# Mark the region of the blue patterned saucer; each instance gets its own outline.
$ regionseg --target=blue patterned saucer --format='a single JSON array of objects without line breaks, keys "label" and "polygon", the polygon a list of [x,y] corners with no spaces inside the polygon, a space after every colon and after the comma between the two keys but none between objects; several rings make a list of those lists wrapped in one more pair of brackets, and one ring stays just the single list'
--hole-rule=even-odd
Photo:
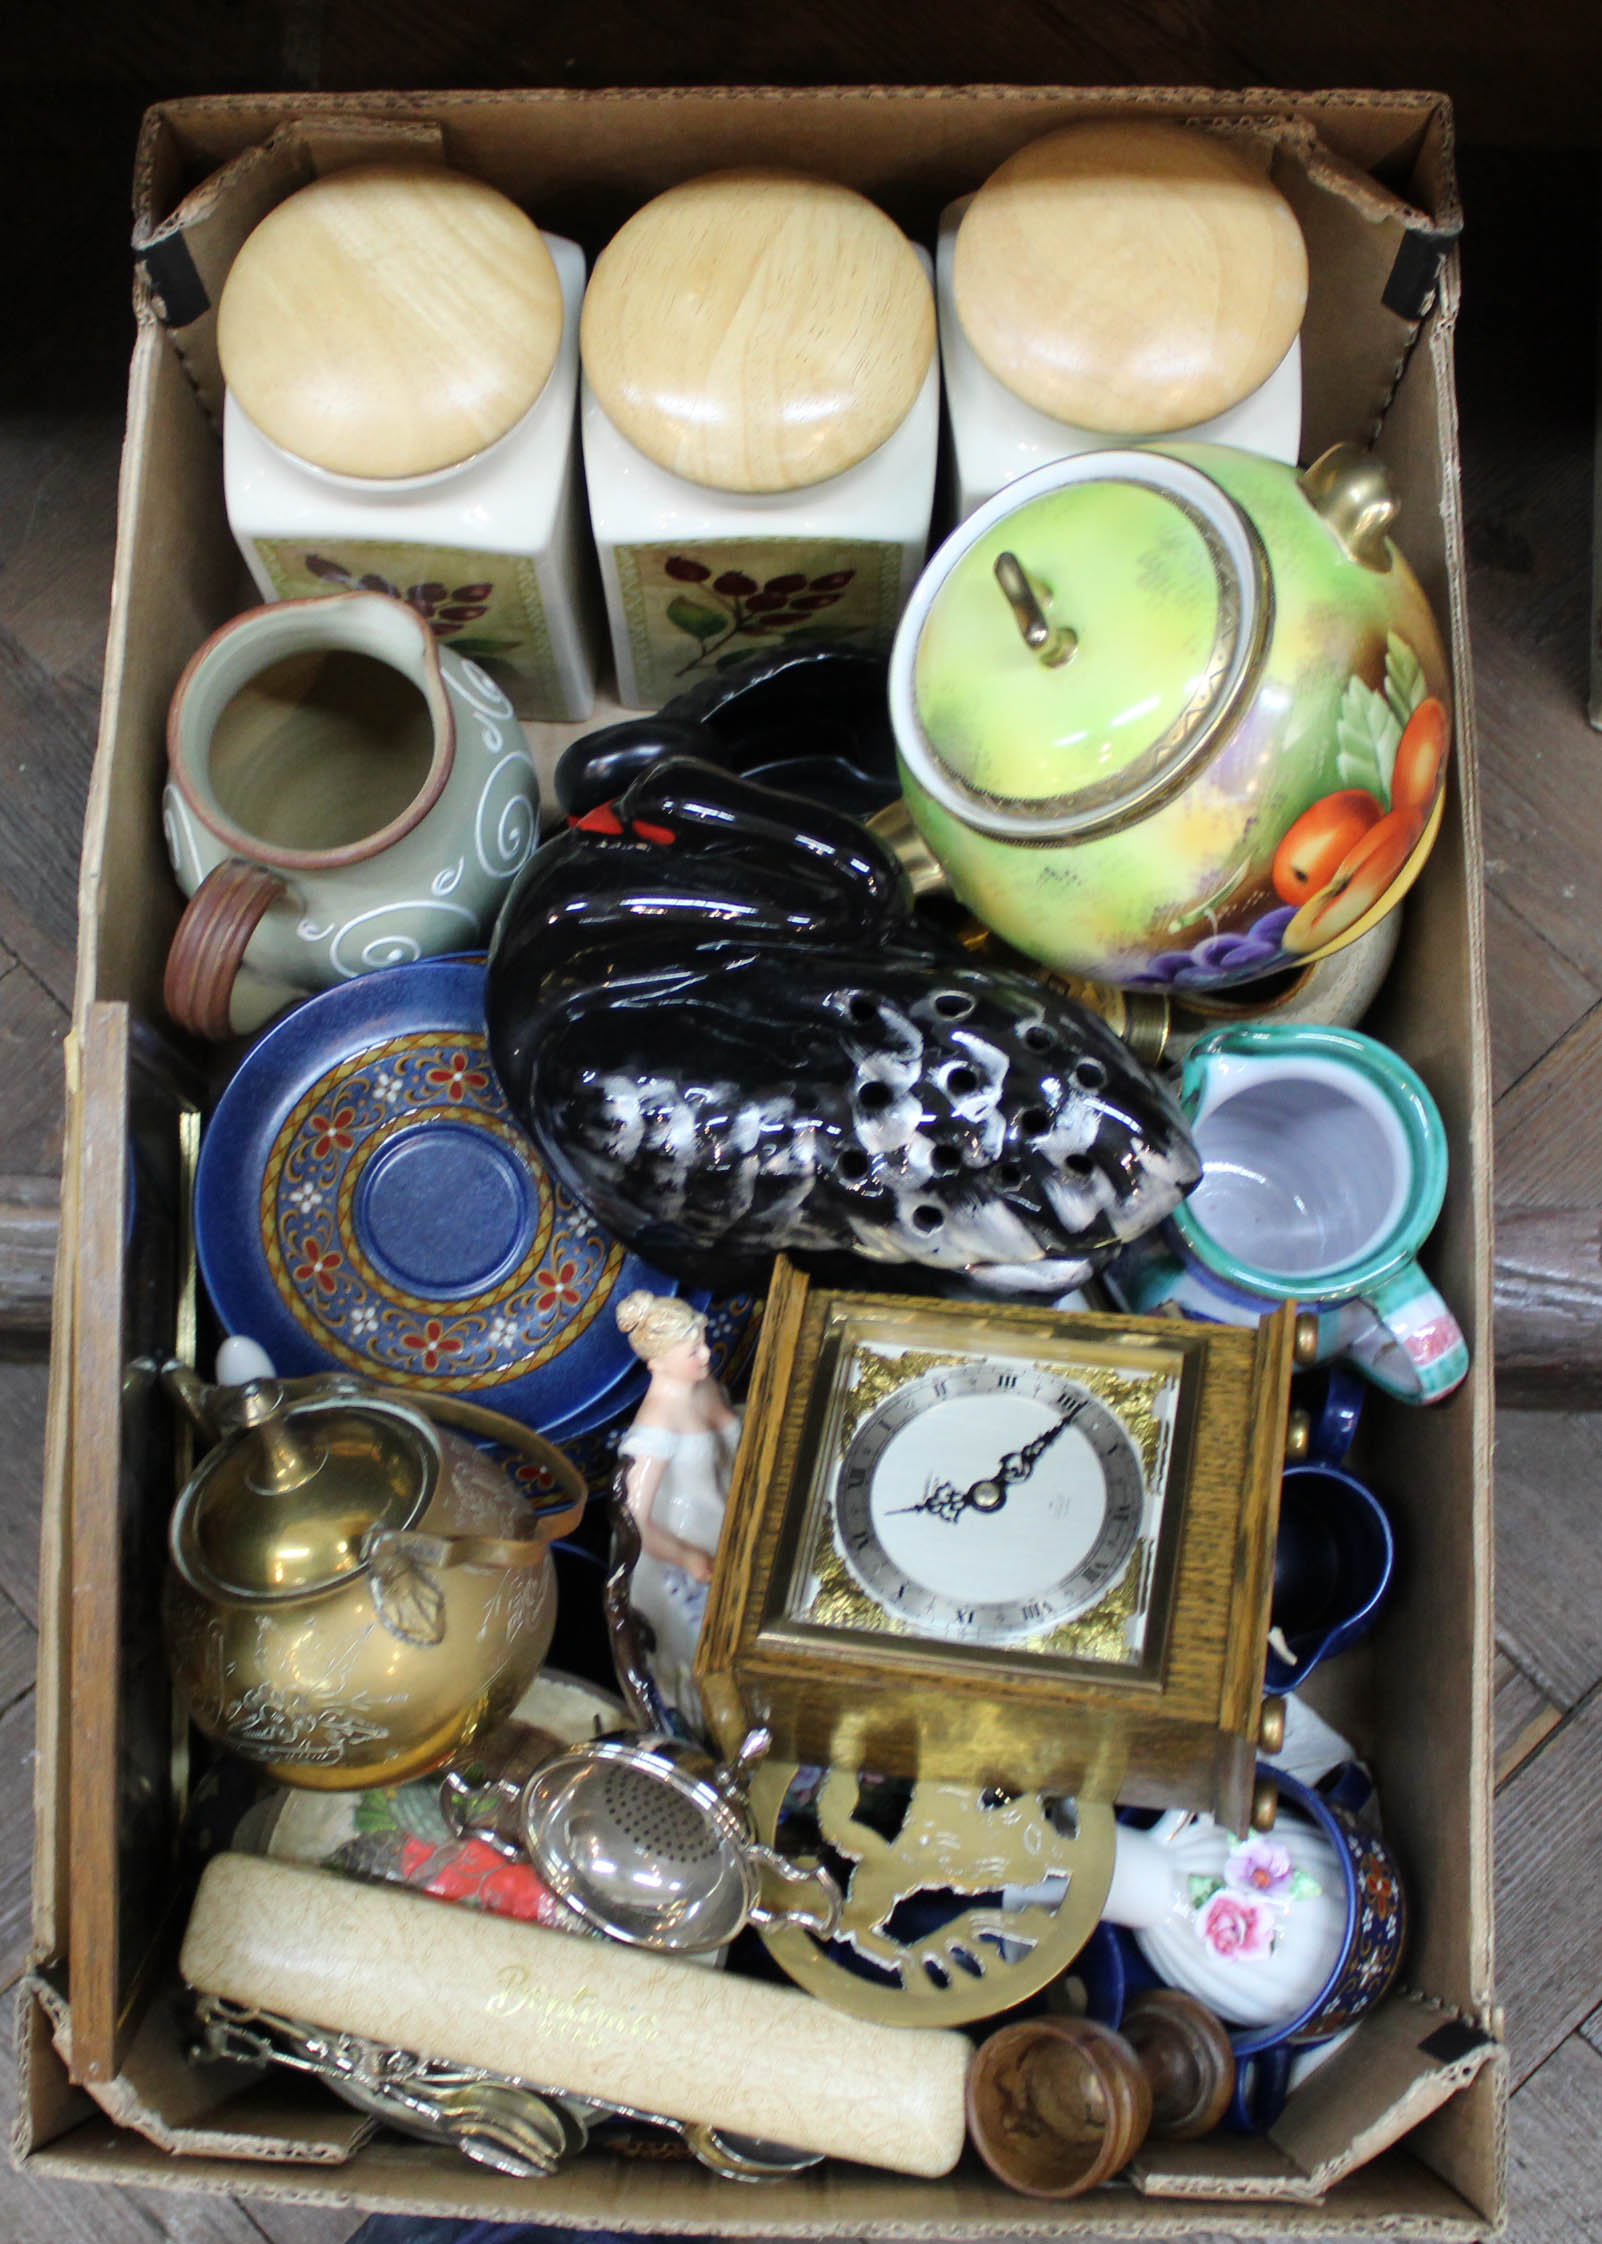
[{"label": "blue patterned saucer", "polygon": [[671,1294],[679,1286],[616,1242],[547,1171],[506,1105],[489,1061],[483,1021],[484,967],[476,958],[419,961],[363,976],[297,1006],[251,1047],[220,1098],[205,1132],[196,1176],[195,1219],[200,1270],[224,1328],[258,1340],[285,1376],[339,1366],[376,1380],[473,1395],[559,1438],[602,1424],[644,1388],[645,1370],[615,1326],[614,1303],[636,1285]]}]

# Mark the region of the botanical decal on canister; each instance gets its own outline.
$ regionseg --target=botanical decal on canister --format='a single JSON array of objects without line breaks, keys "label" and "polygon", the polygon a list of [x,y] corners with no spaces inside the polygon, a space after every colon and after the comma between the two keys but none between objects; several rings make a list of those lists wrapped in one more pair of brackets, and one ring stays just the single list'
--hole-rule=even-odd
[{"label": "botanical decal on canister", "polygon": [[902,558],[900,546],[848,540],[810,542],[775,540],[720,540],[706,545],[619,546],[615,556],[640,705],[657,705],[702,676],[714,674],[782,641],[800,644],[840,643],[879,652],[888,648],[900,607]]}]

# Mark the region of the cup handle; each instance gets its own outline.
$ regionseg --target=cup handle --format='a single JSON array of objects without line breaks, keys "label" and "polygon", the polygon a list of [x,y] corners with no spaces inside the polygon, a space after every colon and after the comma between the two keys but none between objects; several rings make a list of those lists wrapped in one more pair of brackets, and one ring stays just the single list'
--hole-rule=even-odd
[{"label": "cup handle", "polygon": [[433,1421],[467,1434],[477,1442],[490,1441],[512,1450],[543,1474],[551,1492],[541,1495],[525,1490],[531,1509],[532,1538],[518,1540],[492,1550],[483,1538],[452,1537],[453,1543],[483,1545],[471,1550],[464,1547],[439,1563],[532,1565],[549,1542],[571,1533],[582,1517],[590,1495],[586,1481],[566,1454],[531,1428],[503,1413],[462,1398],[420,1389],[389,1389],[390,1399],[420,1411]]},{"label": "cup handle", "polygon": [[211,869],[189,899],[168,952],[162,998],[170,1018],[191,1034],[217,1042],[233,1035],[229,1005],[235,980],[252,936],[268,909],[288,891],[285,882],[264,868],[242,859],[229,859]]},{"label": "cup handle", "polygon": [[[772,1905],[760,1900],[753,1904],[748,1920],[760,1930],[797,1923],[820,1939],[831,1939],[838,1928],[843,1899],[835,1878],[823,1864],[807,1867],[790,1861],[759,1842],[747,1848],[747,1860],[788,1886],[794,1898]],[[810,1907],[799,1898],[805,1888],[816,1898]]]},{"label": "cup handle", "polygon": [[1340,1764],[1316,1784],[1319,1794],[1330,1806],[1358,1814],[1367,1806],[1374,1793],[1374,1783],[1365,1765],[1354,1759]]},{"label": "cup handle", "polygon": [[1328,1368],[1324,1393],[1311,1429],[1308,1462],[1338,1468],[1344,1466],[1354,1443],[1361,1418],[1364,1382],[1338,1358]]},{"label": "cup handle", "polygon": [[1441,1399],[1457,1388],[1469,1369],[1469,1355],[1465,1339],[1447,1304],[1411,1259],[1397,1273],[1368,1290],[1353,1307],[1361,1311],[1354,1331],[1343,1336],[1343,1351],[1376,1385],[1405,1402],[1426,1403]]},{"label": "cup handle", "polygon": [[1281,2115],[1288,2095],[1291,2055],[1287,2045],[1280,2043],[1238,2060],[1235,2087],[1227,2115],[1229,2127],[1239,2132],[1262,2132],[1272,2127]]}]

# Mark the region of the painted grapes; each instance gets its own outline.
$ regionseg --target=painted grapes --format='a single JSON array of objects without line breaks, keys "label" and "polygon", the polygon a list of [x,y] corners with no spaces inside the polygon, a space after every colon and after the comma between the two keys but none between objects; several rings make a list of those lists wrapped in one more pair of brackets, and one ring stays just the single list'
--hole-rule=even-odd
[{"label": "painted grapes", "polygon": [[694,653],[674,674],[679,679],[709,664],[714,669],[729,668],[752,651],[752,644],[777,635],[800,639],[837,639],[852,635],[858,626],[826,624],[822,619],[857,575],[853,568],[828,571],[811,578],[799,571],[780,572],[761,580],[735,568],[719,571],[690,555],[676,554],[663,563],[667,577],[688,589],[675,595],[665,608],[668,621],[694,644]]},{"label": "painted grapes", "polygon": [[377,592],[401,600],[427,621],[436,638],[452,643],[458,652],[471,657],[504,655],[516,645],[511,638],[490,638],[469,629],[488,614],[496,589],[491,581],[479,581],[452,587],[439,580],[422,581],[405,587],[373,570],[359,574],[341,562],[318,553],[307,553],[303,559],[306,572],[337,589]]}]

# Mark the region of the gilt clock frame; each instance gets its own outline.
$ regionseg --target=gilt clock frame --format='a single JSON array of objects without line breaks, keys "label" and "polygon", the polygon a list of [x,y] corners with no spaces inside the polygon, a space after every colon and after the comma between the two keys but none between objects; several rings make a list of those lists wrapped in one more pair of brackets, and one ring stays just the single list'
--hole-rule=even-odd
[{"label": "gilt clock frame", "polygon": [[[1041,1307],[848,1291],[817,1285],[782,1256],[774,1267],[695,1669],[717,1743],[732,1753],[751,1726],[765,1724],[783,1758],[992,1787],[1209,1811],[1236,1830],[1247,1828],[1255,1770],[1290,1383],[1294,1310],[1289,1304],[1249,1328]],[[1126,1668],[1022,1646],[990,1646],[797,1620],[786,1610],[817,1483],[820,1447],[840,1418],[831,1392],[844,1349],[861,1339],[972,1353],[976,1335],[993,1338],[999,1359],[1036,1350],[1071,1367],[1074,1357],[1177,1371],[1180,1386],[1155,1563],[1154,1628],[1141,1659]]]}]

